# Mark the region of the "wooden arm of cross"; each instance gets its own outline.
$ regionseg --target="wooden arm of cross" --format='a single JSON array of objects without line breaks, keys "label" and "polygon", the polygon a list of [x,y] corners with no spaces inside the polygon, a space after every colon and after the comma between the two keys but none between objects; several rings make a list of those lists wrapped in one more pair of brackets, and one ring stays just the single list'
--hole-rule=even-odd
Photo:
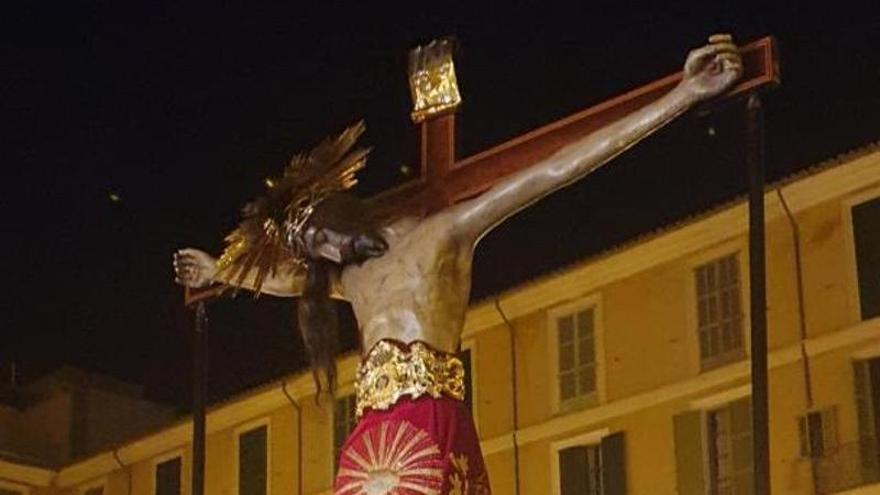
[{"label": "wooden arm of cross", "polygon": [[[425,120],[420,124],[421,138],[421,178],[380,194],[372,199],[377,209],[390,213],[401,211],[430,212],[479,194],[505,177],[549,156],[566,145],[658,99],[677,85],[683,75],[678,72],[591,107],[480,153],[456,162],[454,155],[454,113],[449,113]],[[725,100],[776,85],[780,79],[775,38],[768,36],[748,44],[741,48],[744,70],[740,83],[724,96]]]}]

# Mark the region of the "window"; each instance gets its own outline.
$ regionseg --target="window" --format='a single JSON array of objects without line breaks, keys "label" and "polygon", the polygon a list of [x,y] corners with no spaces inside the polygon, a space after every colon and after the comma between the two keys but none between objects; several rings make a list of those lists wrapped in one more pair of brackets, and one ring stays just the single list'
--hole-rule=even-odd
[{"label": "window", "polygon": [[869,319],[880,315],[880,197],[854,206],[851,211],[859,294],[860,310],[862,319]]},{"label": "window", "polygon": [[0,495],[23,495],[24,493],[25,492],[21,491],[0,487]]},{"label": "window", "polygon": [[753,449],[750,398],[744,398],[729,403],[723,406],[704,411],[690,411],[675,416],[674,421],[676,463],[678,492],[720,495],[743,495],[753,493]]},{"label": "window", "polygon": [[847,441],[838,443],[835,407],[809,413],[799,419],[801,455],[810,459],[815,491],[817,495],[837,493],[880,481],[880,457],[878,457],[877,418],[878,405],[880,405],[880,358],[854,361],[854,393],[856,409],[857,429],[855,438],[848,435]]},{"label": "window", "polygon": [[878,431],[880,431],[880,392],[880,358],[865,360],[854,361],[854,379],[858,426],[858,453],[862,481],[866,483],[880,481],[880,442],[878,442]]},{"label": "window", "polygon": [[180,495],[181,491],[181,457],[176,457],[160,463],[155,466],[155,495]]},{"label": "window", "polygon": [[559,403],[566,404],[597,401],[597,371],[595,345],[595,306],[573,312],[555,317],[557,336],[558,367],[557,374]]},{"label": "window", "polygon": [[734,402],[722,408],[707,412],[707,430],[710,484],[711,493],[738,495],[752,492],[753,462],[752,429],[750,400],[746,399]]},{"label": "window", "polygon": [[456,356],[462,361],[464,370],[464,387],[465,397],[464,401],[471,413],[474,414],[473,401],[473,382],[471,349],[462,349]]},{"label": "window", "polygon": [[604,437],[598,442],[581,444],[577,443],[557,450],[558,474],[558,495],[621,495],[626,493],[624,434],[620,432]]},{"label": "window", "polygon": [[83,495],[103,495],[104,493],[104,487],[102,486],[96,486],[98,487],[94,487],[90,488],[83,492]]},{"label": "window", "polygon": [[334,447],[334,472],[336,471],[343,444],[354,428],[356,421],[356,398],[354,394],[350,394],[335,400],[334,407],[333,437]]},{"label": "window", "polygon": [[263,425],[241,433],[238,438],[238,495],[267,495],[268,453],[268,425]]},{"label": "window", "polygon": [[602,491],[600,452],[598,444],[589,446],[574,446],[558,451],[560,475],[560,495],[601,495]]},{"label": "window", "polygon": [[704,370],[742,358],[744,355],[740,277],[737,254],[732,254],[699,266],[695,270],[695,278],[697,309],[697,320],[701,366]]},{"label": "window", "polygon": [[834,451],[837,446],[836,413],[836,409],[832,407],[821,410],[809,412],[798,418],[798,424],[800,444],[800,453],[802,458],[820,458]]}]

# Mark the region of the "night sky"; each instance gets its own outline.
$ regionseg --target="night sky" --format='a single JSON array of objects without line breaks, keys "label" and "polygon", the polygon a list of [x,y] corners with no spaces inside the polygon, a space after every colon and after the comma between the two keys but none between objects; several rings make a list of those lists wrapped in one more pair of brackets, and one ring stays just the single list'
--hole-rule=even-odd
[{"label": "night sky", "polygon": [[[171,277],[170,260],[174,249],[190,245],[218,252],[243,203],[261,192],[263,177],[276,174],[290,156],[362,117],[369,127],[363,142],[375,147],[359,190],[364,196],[406,179],[401,165],[416,169],[416,133],[410,119],[405,55],[410,46],[454,34],[462,45],[455,61],[465,102],[457,120],[460,158],[680,69],[688,50],[702,44],[713,32],[730,31],[742,43],[773,33],[781,45],[783,86],[766,95],[768,175],[776,179],[880,138],[880,17],[875,2],[831,4],[816,8],[705,1],[668,2],[656,7],[580,1],[580,6],[511,2],[476,7],[470,3],[426,2],[385,10],[376,2],[292,2],[245,8],[148,2],[20,2],[3,10],[1,26],[0,124],[2,128],[3,300],[0,361],[15,360],[25,381],[65,363],[144,384],[149,397],[185,407],[189,399],[191,318]],[[687,116],[581,183],[551,197],[506,223],[482,242],[475,264],[474,298],[482,298],[745,193],[741,109],[731,106],[707,116]],[[304,361],[287,300],[241,297],[211,304],[211,397],[224,397],[301,367]],[[357,342],[350,330],[345,345]]]}]

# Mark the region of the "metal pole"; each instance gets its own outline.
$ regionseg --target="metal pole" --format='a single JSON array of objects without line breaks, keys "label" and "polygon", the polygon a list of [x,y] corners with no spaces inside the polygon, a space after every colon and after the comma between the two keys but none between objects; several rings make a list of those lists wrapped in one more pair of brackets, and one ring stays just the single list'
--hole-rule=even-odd
[{"label": "metal pole", "polygon": [[768,378],[767,353],[766,297],[765,236],[764,211],[764,186],[765,182],[763,112],[760,98],[755,92],[748,97],[746,108],[746,139],[749,182],[749,232],[751,344],[752,416],[753,434],[754,486],[756,495],[770,495]]},{"label": "metal pole", "polygon": [[192,479],[192,495],[204,495],[205,458],[205,420],[207,384],[207,321],[205,301],[199,301],[196,306],[193,340],[193,456]]}]

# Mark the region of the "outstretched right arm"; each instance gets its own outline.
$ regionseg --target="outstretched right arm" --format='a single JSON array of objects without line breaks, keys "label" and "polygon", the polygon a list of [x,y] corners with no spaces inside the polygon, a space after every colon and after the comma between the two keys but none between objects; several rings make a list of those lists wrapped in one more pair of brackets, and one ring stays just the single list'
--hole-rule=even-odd
[{"label": "outstretched right arm", "polygon": [[[175,274],[175,280],[178,284],[193,288],[203,288],[215,283],[228,283],[218,278],[216,266],[216,259],[203,251],[191,248],[178,250],[174,255],[173,263]],[[305,279],[304,274],[300,272],[283,274],[279,272],[275,274],[267,276],[260,289],[261,293],[282,297],[295,297],[301,294]],[[251,272],[245,278],[239,287],[253,291],[255,287],[255,273]]]},{"label": "outstretched right arm", "polygon": [[709,44],[690,53],[685,64],[682,81],[671,91],[659,99],[592,133],[566,146],[548,158],[532,165],[506,178],[481,195],[450,208],[456,235],[472,244],[503,220],[552,192],[581,179],[660,128],[697,103],[719,95],[732,86],[742,72],[742,62],[738,50],[729,35],[714,35]]}]

